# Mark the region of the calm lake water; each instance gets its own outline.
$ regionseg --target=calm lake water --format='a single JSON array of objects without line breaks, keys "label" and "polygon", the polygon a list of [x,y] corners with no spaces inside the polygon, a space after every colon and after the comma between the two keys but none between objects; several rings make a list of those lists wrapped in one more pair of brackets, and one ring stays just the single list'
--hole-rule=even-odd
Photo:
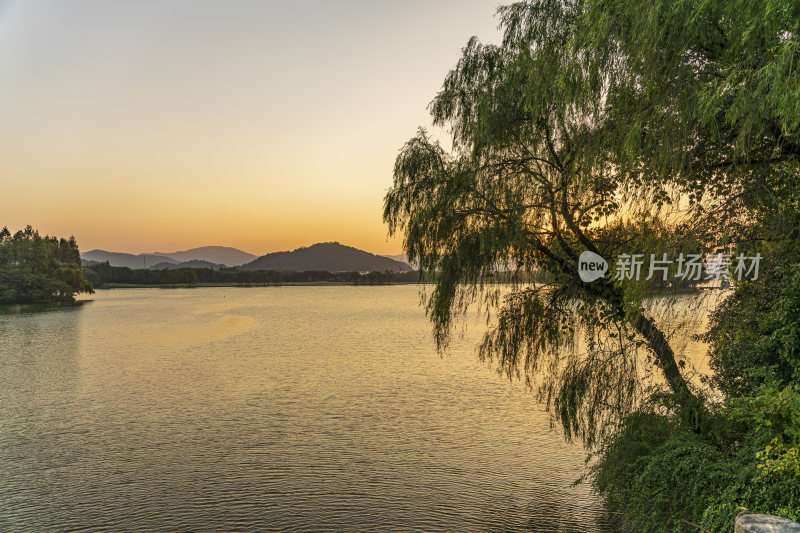
[{"label": "calm lake water", "polygon": [[479,327],[442,359],[436,353],[416,286],[339,287],[201,288],[188,290],[138,289],[99,291],[84,306],[0,314],[0,531],[476,531],[608,532],[599,500],[586,485],[570,486],[582,474],[585,454],[580,447],[567,445],[529,393],[477,361],[473,347]]}]

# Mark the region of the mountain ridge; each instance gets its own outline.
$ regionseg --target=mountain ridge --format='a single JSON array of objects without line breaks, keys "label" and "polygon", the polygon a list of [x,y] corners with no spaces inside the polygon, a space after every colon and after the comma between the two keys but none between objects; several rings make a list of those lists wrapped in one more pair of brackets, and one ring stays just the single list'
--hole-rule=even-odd
[{"label": "mountain ridge", "polygon": [[217,265],[238,266],[253,261],[257,256],[232,247],[224,246],[205,246],[182,251],[174,252],[161,252],[134,254],[119,252],[113,252],[97,249],[80,254],[82,259],[89,261],[104,262],[108,261],[111,266],[125,267],[137,269],[150,268],[161,263],[176,264],[195,261],[203,261]]},{"label": "mountain ridge", "polygon": [[[298,271],[321,270],[333,272],[350,272],[388,271],[400,272],[414,270],[405,262],[389,257],[375,254],[334,241],[315,244],[290,251],[272,252],[259,257],[232,247],[222,246],[205,246],[177,252],[161,252],[134,254],[96,249],[80,254],[83,260],[89,262],[108,262],[111,266],[126,267],[134,269],[193,268],[220,268],[226,266],[239,268],[245,270],[269,270]],[[252,258],[248,261],[242,260]]]},{"label": "mountain ridge", "polygon": [[126,267],[135,269],[148,268],[153,265],[164,262],[171,263],[177,263],[179,262],[165,256],[154,254],[133,254],[121,252],[111,252],[98,249],[80,253],[81,258],[88,261],[103,262],[108,262],[111,266]]},{"label": "mountain ridge", "polygon": [[230,246],[203,246],[187,250],[172,252],[153,252],[153,255],[160,255],[168,257],[178,262],[202,261],[229,266],[238,266],[255,260],[258,256]]},{"label": "mountain ridge", "polygon": [[172,263],[162,262],[149,267],[152,270],[162,270],[167,269],[167,270],[187,268],[206,268],[214,270],[218,270],[222,268],[226,268],[226,265],[222,264],[218,264],[203,260],[191,260],[186,262],[176,263]]},{"label": "mountain ridge", "polygon": [[318,243],[290,251],[273,252],[262,256],[247,264],[240,266],[244,270],[266,270],[303,271],[318,270],[336,272],[356,271],[360,272],[373,271],[391,271],[400,272],[413,270],[408,264],[362,250],[333,241],[333,242]]}]

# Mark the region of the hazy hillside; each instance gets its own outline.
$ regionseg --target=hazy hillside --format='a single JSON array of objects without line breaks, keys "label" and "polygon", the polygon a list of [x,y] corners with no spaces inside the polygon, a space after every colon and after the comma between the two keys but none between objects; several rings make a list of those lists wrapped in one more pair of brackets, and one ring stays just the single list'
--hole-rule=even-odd
[{"label": "hazy hillside", "polygon": [[165,262],[170,263],[177,263],[178,261],[164,255],[150,254],[143,254],[137,255],[126,253],[110,252],[102,250],[93,250],[80,254],[81,258],[88,261],[107,262],[112,266],[116,266],[127,267],[136,269],[149,268],[154,265]]},{"label": "hazy hillside", "polygon": [[240,268],[248,270],[266,270],[297,271],[322,270],[332,272],[355,271],[408,271],[412,269],[405,263],[334,242],[315,244],[305,248],[300,248],[290,252],[279,252],[267,254]]},{"label": "hazy hillside", "polygon": [[183,251],[171,252],[154,252],[155,255],[168,257],[178,262],[198,261],[202,261],[229,266],[238,266],[253,261],[257,256],[232,247],[220,246],[205,246]]},{"label": "hazy hillside", "polygon": [[395,255],[385,255],[381,257],[386,257],[397,261],[405,263],[411,266],[412,269],[417,270],[418,266],[416,261],[413,263],[409,261],[406,254],[399,254]]},{"label": "hazy hillside", "polygon": [[[238,266],[253,261],[257,256],[232,247],[216,246],[206,246],[183,251],[165,253],[157,252],[150,254],[134,254],[94,250],[80,254],[81,258],[88,261],[104,262],[108,261],[111,266],[120,266],[138,269],[145,268],[152,268],[162,263],[174,264],[197,261],[206,262],[215,266]],[[212,267],[209,265],[198,265],[193,268]]]},{"label": "hazy hillside", "polygon": [[223,264],[219,264],[201,260],[194,260],[178,263],[172,263],[164,262],[154,265],[149,269],[155,270],[189,268],[207,268],[217,270],[226,266]]}]

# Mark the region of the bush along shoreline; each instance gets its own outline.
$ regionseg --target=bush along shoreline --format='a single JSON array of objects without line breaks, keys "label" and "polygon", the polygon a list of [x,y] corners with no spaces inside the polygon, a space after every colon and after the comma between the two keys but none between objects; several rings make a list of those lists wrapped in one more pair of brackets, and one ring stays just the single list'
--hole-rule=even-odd
[{"label": "bush along shoreline", "polygon": [[655,396],[638,410],[625,418],[617,432],[595,454],[596,461],[591,468],[594,486],[610,507],[624,514],[623,530],[648,532],[687,531],[689,522],[715,532],[731,531],[736,515],[744,511],[775,515],[798,521],[800,517],[800,353],[800,263],[792,262],[793,253],[773,258],[777,264],[760,279],[740,285],[714,312],[705,339],[709,344],[709,354],[713,375],[710,385],[724,398],[715,402],[706,399],[706,415],[699,431],[685,423],[675,410],[670,398]]}]

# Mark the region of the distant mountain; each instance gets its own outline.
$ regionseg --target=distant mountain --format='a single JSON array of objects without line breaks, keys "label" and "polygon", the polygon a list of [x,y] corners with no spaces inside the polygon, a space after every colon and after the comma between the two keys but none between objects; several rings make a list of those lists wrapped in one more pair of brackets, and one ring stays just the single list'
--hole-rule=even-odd
[{"label": "distant mountain", "polygon": [[107,262],[112,266],[127,267],[134,269],[148,268],[156,264],[164,262],[171,263],[177,263],[178,261],[164,255],[152,254],[141,254],[137,255],[126,253],[110,252],[102,250],[94,250],[80,254],[81,258],[88,261]]},{"label": "distant mountain", "polygon": [[218,246],[205,246],[184,251],[172,252],[154,252],[155,255],[168,257],[178,262],[199,261],[204,261],[229,266],[238,266],[253,261],[257,256],[232,247]]},{"label": "distant mountain", "polygon": [[351,247],[343,245],[337,242],[329,242],[316,244],[289,252],[276,252],[265,255],[241,267],[246,270],[262,270],[298,271],[321,270],[332,272],[355,271],[363,272],[368,271],[407,271],[411,270],[408,264]]},{"label": "distant mountain", "polygon": [[213,270],[217,270],[226,266],[227,265],[213,263],[201,260],[194,260],[178,263],[161,262],[149,268],[152,270],[156,270],[186,268],[208,268]]},{"label": "distant mountain", "polygon": [[[206,246],[178,252],[143,254],[136,255],[127,253],[110,252],[103,250],[94,250],[80,254],[81,258],[88,261],[104,262],[108,261],[111,266],[122,266],[136,269],[151,268],[161,263],[175,264],[193,261],[201,261],[218,266],[237,266],[253,261],[257,256],[232,247],[216,246]],[[203,268],[206,266],[198,266],[194,268]]]},{"label": "distant mountain", "polygon": [[381,255],[382,257],[386,257],[400,262],[404,262],[408,263],[406,254],[399,254],[395,255]]},{"label": "distant mountain", "polygon": [[381,257],[386,257],[394,260],[408,264],[412,269],[416,270],[418,267],[418,262],[416,261],[412,263],[408,259],[407,254],[399,254],[395,255],[384,255]]}]

